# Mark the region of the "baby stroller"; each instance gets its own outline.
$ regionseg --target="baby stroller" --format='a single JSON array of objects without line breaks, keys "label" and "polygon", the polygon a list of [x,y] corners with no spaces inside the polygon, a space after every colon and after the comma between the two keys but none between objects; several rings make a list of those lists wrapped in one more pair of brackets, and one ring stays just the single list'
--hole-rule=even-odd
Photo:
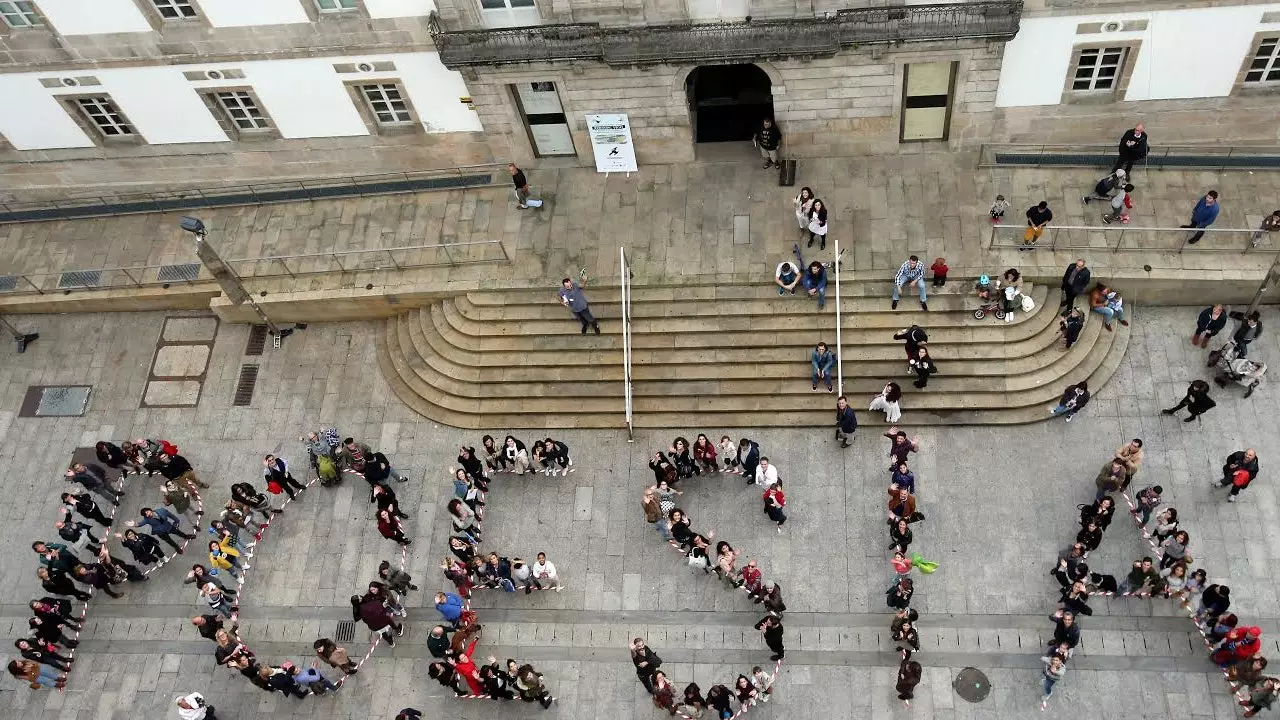
[{"label": "baby stroller", "polygon": [[1267,369],[1266,364],[1253,359],[1239,357],[1236,344],[1233,339],[1209,354],[1208,366],[1218,368],[1214,381],[1220,387],[1225,387],[1232,382],[1246,387],[1245,398],[1250,397],[1255,389],[1260,385]]}]

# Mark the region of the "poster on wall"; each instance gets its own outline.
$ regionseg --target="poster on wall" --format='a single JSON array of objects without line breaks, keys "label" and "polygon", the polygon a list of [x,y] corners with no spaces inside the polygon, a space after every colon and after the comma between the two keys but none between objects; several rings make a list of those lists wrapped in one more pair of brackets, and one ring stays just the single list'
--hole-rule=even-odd
[{"label": "poster on wall", "polygon": [[587,122],[589,135],[598,172],[634,172],[638,170],[628,118],[627,114],[587,114]]}]

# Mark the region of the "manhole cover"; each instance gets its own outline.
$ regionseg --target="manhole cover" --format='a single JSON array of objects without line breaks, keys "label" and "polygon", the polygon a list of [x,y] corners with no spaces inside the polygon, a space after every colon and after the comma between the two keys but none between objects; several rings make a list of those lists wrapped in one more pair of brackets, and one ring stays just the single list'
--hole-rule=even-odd
[{"label": "manhole cover", "polygon": [[335,633],[335,642],[340,643],[349,643],[354,640],[355,628],[355,623],[352,621],[338,621]]},{"label": "manhole cover", "polygon": [[978,703],[985,699],[990,691],[990,685],[987,676],[981,671],[972,667],[966,667],[959,672],[953,684],[956,693],[966,700],[972,703]]},{"label": "manhole cover", "polygon": [[25,394],[19,413],[19,417],[78,417],[83,415],[86,410],[92,386],[30,386]]}]

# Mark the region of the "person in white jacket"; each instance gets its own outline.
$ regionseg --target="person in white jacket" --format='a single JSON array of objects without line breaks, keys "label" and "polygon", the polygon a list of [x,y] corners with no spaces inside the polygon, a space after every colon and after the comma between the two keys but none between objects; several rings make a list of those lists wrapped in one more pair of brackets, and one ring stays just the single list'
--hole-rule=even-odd
[{"label": "person in white jacket", "polygon": [[546,557],[545,553],[539,552],[535,563],[532,567],[533,576],[536,582],[541,589],[547,589],[559,591],[562,587],[559,582],[557,572],[555,566]]},{"label": "person in white jacket", "polygon": [[203,696],[196,691],[175,700],[181,720],[217,720],[214,706],[206,704]]},{"label": "person in white jacket", "polygon": [[761,485],[767,488],[778,482],[779,477],[777,468],[771,464],[767,457],[761,457],[759,464],[756,469],[755,482],[757,485]]}]

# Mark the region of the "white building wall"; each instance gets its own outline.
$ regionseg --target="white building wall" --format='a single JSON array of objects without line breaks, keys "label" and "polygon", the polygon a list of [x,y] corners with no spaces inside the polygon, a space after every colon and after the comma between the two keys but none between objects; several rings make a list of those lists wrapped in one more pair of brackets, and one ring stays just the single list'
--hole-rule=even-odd
[{"label": "white building wall", "polygon": [[432,0],[365,0],[365,6],[366,10],[372,18],[385,18],[419,16],[427,16],[437,8]]},{"label": "white building wall", "polygon": [[[1005,48],[996,103],[998,107],[1054,105],[1061,101],[1075,44],[1142,40],[1123,101],[1218,97],[1230,94],[1256,32],[1280,28],[1280,24],[1263,25],[1262,18],[1265,13],[1280,10],[1280,4],[1059,17],[1023,18],[1018,35]],[[1147,19],[1147,29],[1135,32],[1076,34],[1078,24]]]},{"label": "white building wall", "polygon": [[59,104],[55,96],[40,84],[35,75],[0,75],[0,96],[5,99],[0,105],[0,132],[16,150],[29,150],[93,147],[94,143]]},{"label": "white building wall", "polygon": [[36,5],[52,27],[64,35],[76,35],[137,32],[153,32],[152,26],[132,0],[36,0]]},{"label": "white building wall", "polygon": [[[93,146],[92,142],[56,100],[57,96],[99,92],[110,96],[145,141],[152,144],[230,142],[199,93],[219,87],[250,87],[283,138],[364,136],[369,132],[346,83],[365,81],[398,82],[403,88],[428,133],[477,132],[483,130],[477,114],[459,100],[470,94],[460,74],[444,68],[435,52],[387,55],[217,63],[209,65],[158,66],[92,69],[101,86],[43,88],[38,79],[62,76],[56,72],[0,74],[0,131],[16,149],[26,150]],[[243,79],[189,81],[183,76],[186,70],[239,69],[246,75]],[[395,63],[395,71],[363,73],[337,73],[334,64],[384,61]]]},{"label": "white building wall", "polygon": [[312,0],[199,0],[200,9],[214,27],[228,27],[304,23],[311,22],[301,3]]}]

